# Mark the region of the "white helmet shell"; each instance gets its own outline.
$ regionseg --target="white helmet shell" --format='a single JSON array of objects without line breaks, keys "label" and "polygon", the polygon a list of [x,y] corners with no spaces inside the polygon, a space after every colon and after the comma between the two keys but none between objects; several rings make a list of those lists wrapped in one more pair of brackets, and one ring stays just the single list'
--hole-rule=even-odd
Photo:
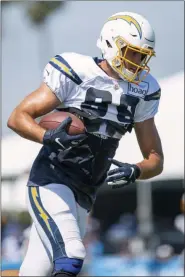
[{"label": "white helmet shell", "polygon": [[[155,55],[154,49],[155,47],[155,36],[154,31],[149,22],[142,16],[138,14],[129,12],[121,12],[115,14],[110,17],[104,25],[101,32],[100,36],[97,42],[97,46],[100,48],[104,59],[106,59],[110,65],[120,76],[120,77],[129,81],[134,81],[141,74],[141,70],[145,70],[149,73],[149,68],[147,64],[150,58]],[[139,53],[140,52],[148,57],[142,66],[139,67],[136,74],[126,69],[124,65],[124,58],[121,49],[125,46],[135,50],[135,47]]]}]

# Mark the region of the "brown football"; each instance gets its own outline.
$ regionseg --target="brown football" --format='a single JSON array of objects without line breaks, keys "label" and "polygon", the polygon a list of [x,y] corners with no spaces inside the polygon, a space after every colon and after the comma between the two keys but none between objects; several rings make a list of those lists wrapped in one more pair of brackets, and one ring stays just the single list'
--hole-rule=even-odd
[{"label": "brown football", "polygon": [[72,121],[67,131],[68,134],[70,135],[74,135],[81,134],[85,132],[85,127],[82,121],[76,116],[68,112],[60,111],[56,111],[58,112],[53,112],[46,115],[42,117],[39,123],[40,126],[47,130],[50,129],[56,129],[67,117],[71,117],[72,119]]}]

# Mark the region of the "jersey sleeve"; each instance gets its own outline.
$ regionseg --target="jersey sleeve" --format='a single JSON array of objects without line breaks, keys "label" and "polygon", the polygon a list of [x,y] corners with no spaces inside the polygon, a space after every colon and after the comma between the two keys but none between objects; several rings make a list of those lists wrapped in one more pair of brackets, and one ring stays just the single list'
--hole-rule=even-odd
[{"label": "jersey sleeve", "polygon": [[64,54],[58,55],[57,55],[50,60],[44,69],[43,76],[43,80],[46,84],[53,92],[61,102],[64,102],[69,96],[71,91],[75,85],[81,83],[81,81],[77,74],[74,71],[65,58],[65,52]]},{"label": "jersey sleeve", "polygon": [[49,62],[45,67],[44,69],[43,76],[43,81],[53,92],[61,102],[65,101],[65,100],[67,96],[67,81],[65,75],[64,75],[59,71],[53,67]]},{"label": "jersey sleeve", "polygon": [[155,100],[153,100],[149,102],[145,102],[141,100],[141,101],[138,105],[136,109],[134,120],[134,122],[141,122],[154,117],[157,114],[159,105],[159,101]]},{"label": "jersey sleeve", "polygon": [[157,114],[159,106],[160,99],[161,93],[161,89],[156,80],[155,83],[153,85],[153,91],[146,95],[144,99],[141,99],[136,108],[134,119],[134,122],[141,122],[154,117]]}]

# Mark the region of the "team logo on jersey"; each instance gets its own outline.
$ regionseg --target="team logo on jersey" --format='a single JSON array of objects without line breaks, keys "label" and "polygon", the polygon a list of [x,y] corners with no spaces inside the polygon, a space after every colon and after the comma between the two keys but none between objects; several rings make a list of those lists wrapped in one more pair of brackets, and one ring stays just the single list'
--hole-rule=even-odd
[{"label": "team logo on jersey", "polygon": [[118,83],[114,83],[114,89],[117,90],[120,88]]},{"label": "team logo on jersey", "polygon": [[127,92],[128,94],[142,98],[144,98],[147,93],[149,88],[149,84],[146,82],[140,82],[142,83],[138,86],[131,83],[128,83],[128,88]]},{"label": "team logo on jersey", "polygon": [[116,15],[111,17],[107,20],[109,21],[113,20],[122,19],[124,20],[131,25],[131,24],[135,24],[134,25],[136,28],[139,34],[140,38],[142,37],[142,30],[140,25],[134,18],[129,15]]}]

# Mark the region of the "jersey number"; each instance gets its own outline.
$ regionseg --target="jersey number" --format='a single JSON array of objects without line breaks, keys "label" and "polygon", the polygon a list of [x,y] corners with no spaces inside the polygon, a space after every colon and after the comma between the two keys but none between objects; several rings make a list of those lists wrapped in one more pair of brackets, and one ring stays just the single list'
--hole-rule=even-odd
[{"label": "jersey number", "polygon": [[[109,104],[112,104],[112,95],[109,91],[101,90],[96,89],[92,87],[88,89],[86,93],[86,97],[84,103],[82,103],[81,107],[92,111],[101,117],[105,117],[108,111]],[[136,105],[138,104],[139,100],[138,98],[128,95],[122,94],[120,98],[120,104],[119,106],[115,106],[117,110],[117,120],[121,123],[126,123],[128,124],[133,122],[134,112],[135,114]]]}]

